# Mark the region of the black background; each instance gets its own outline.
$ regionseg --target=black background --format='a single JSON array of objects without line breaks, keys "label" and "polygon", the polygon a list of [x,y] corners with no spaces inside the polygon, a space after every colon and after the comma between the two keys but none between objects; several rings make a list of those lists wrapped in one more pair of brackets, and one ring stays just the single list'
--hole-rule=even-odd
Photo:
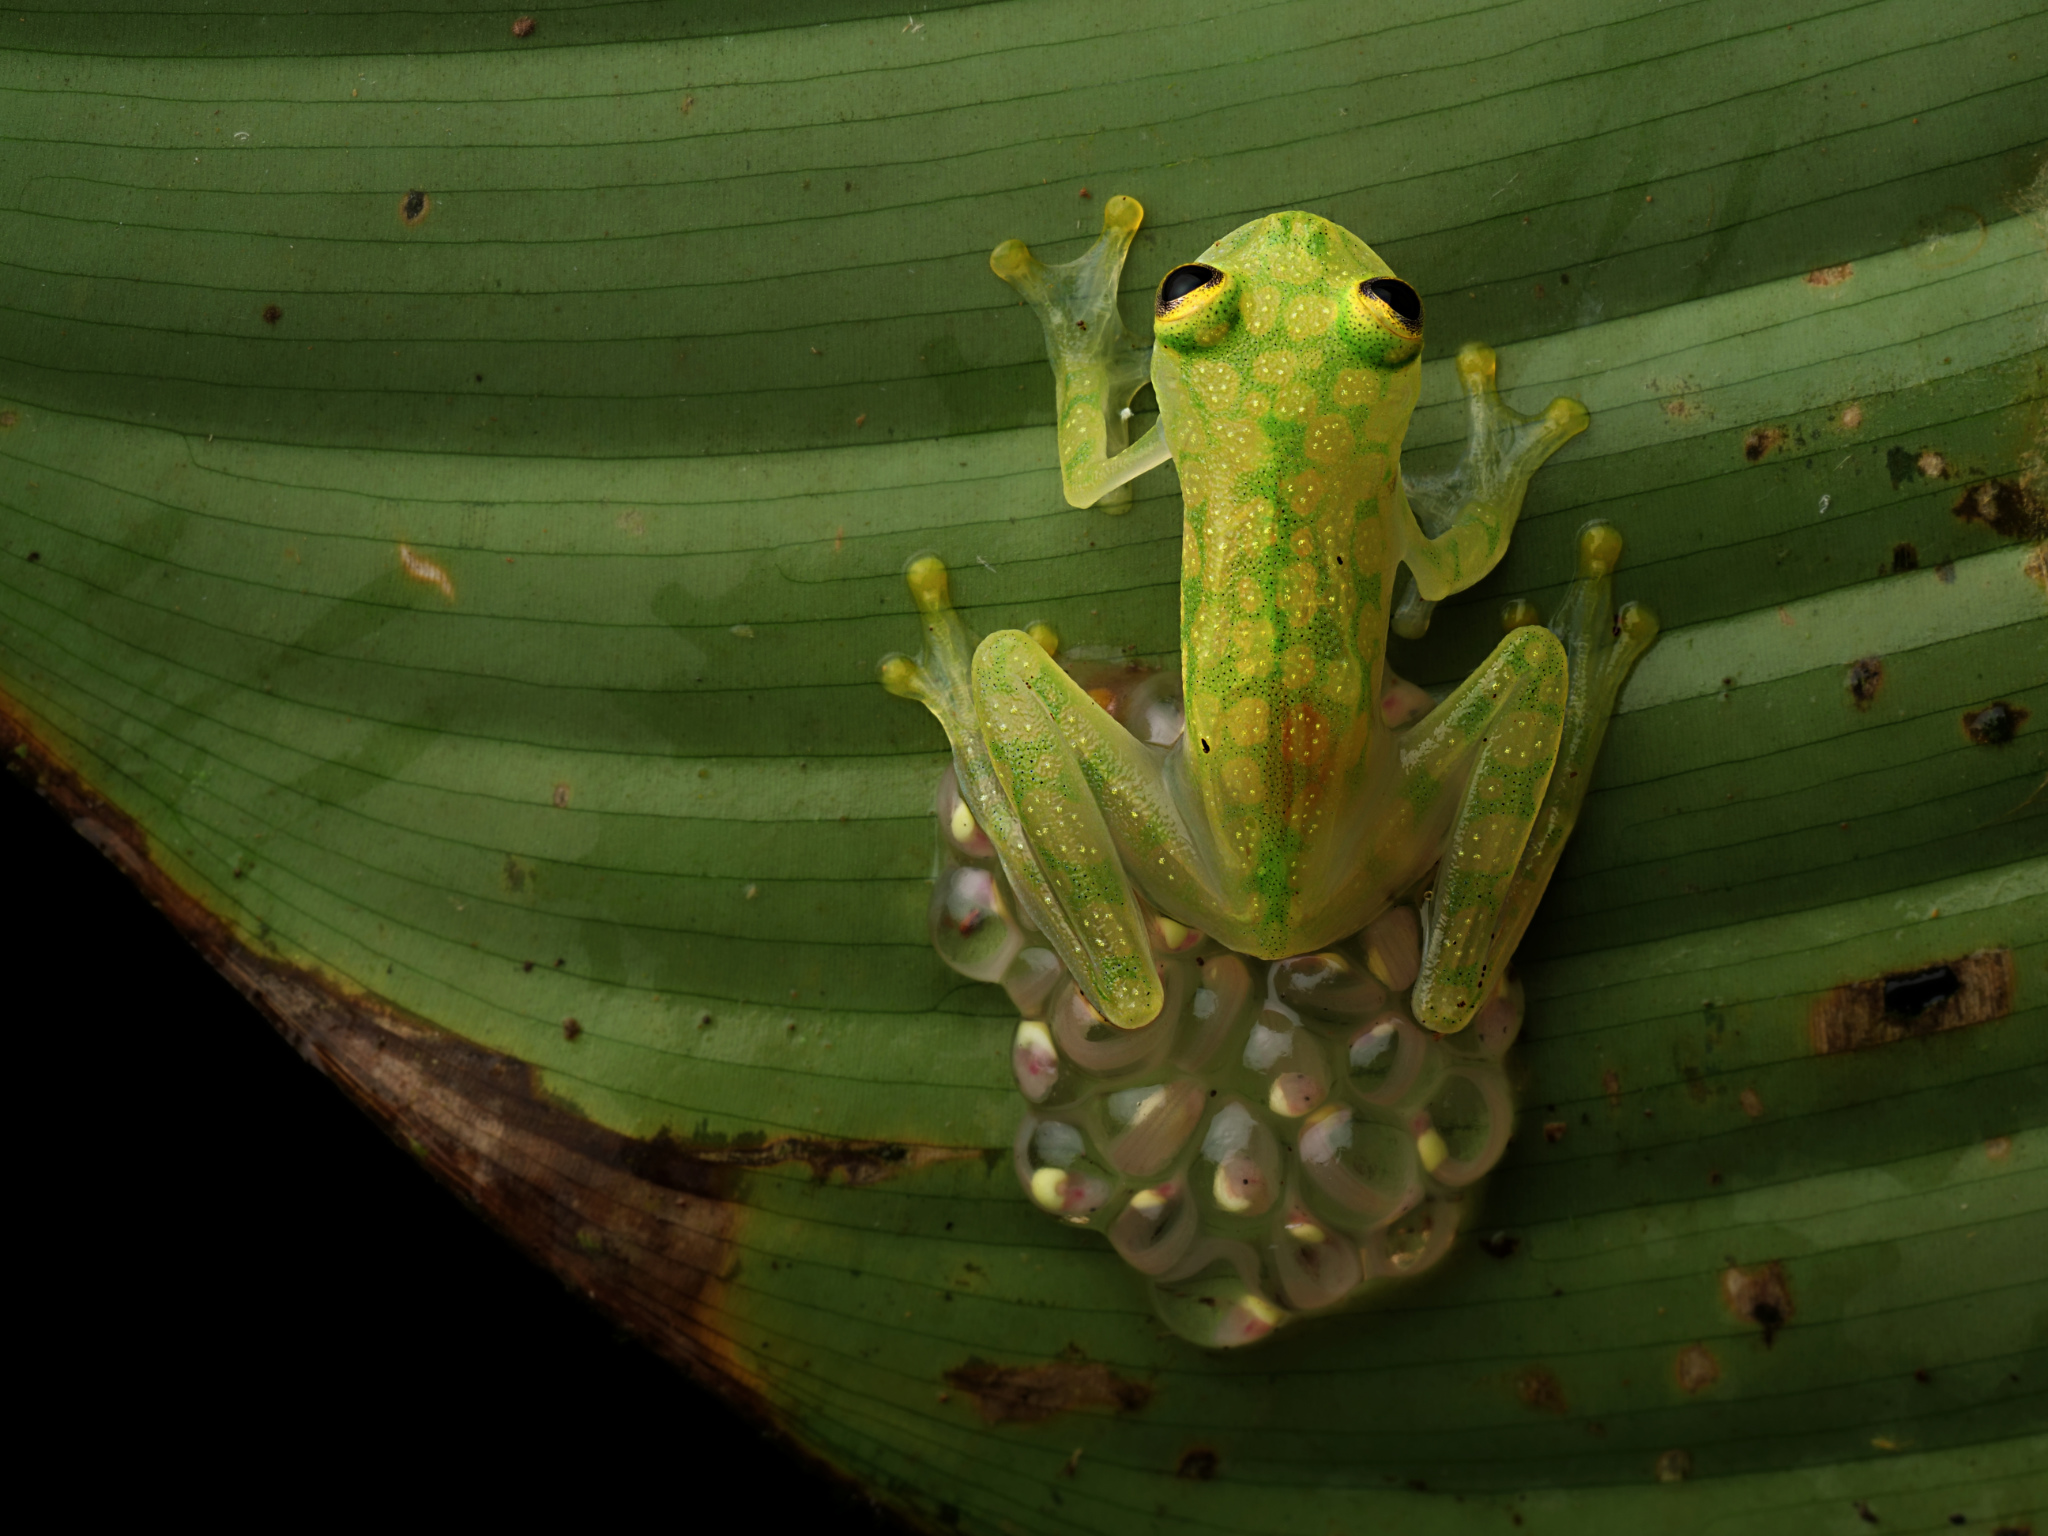
[{"label": "black background", "polygon": [[155,1504],[268,1502],[280,1475],[306,1490],[311,1508],[363,1501],[397,1514],[428,1490],[473,1512],[534,1512],[558,1498],[594,1520],[651,1504],[688,1523],[723,1506],[771,1518],[747,1523],[877,1534],[905,1529],[622,1332],[461,1205],[285,1042],[59,814],[14,774],[0,774],[0,817],[13,878],[15,1182],[12,1277],[18,1300],[12,1385],[47,1442],[84,1451],[98,1471],[72,1490],[79,1509],[118,1496]]}]

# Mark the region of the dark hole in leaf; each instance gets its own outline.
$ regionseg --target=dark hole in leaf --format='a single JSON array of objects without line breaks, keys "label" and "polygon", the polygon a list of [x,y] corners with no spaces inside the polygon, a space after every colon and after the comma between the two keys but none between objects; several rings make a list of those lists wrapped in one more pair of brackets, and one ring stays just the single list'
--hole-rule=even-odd
[{"label": "dark hole in leaf", "polygon": [[2029,711],[2004,701],[1997,701],[1981,709],[1965,712],[1962,719],[1964,731],[1971,741],[1979,745],[2005,745],[2013,740],[2019,727],[2029,716]]},{"label": "dark hole in leaf", "polygon": [[1897,1017],[1908,1018],[1917,1017],[1930,1007],[1956,996],[1962,989],[1961,982],[1951,967],[1944,965],[1917,972],[1886,976],[1883,980],[1884,1012]]}]

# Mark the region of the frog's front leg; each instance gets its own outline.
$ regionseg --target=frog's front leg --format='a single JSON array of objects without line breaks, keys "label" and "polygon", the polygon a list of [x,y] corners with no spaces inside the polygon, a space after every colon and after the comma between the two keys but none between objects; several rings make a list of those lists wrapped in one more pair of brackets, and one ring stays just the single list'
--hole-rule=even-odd
[{"label": "frog's front leg", "polygon": [[977,643],[950,603],[947,573],[941,561],[928,555],[913,561],[906,575],[926,625],[927,643],[921,659],[893,656],[883,663],[884,686],[926,704],[948,733],[963,794],[995,848],[1032,924],[1046,935],[1106,1019],[1128,1029],[1151,1022],[1164,1002],[1144,913],[1125,872],[1127,863],[1147,869],[1150,887],[1186,904],[1196,885],[1194,847],[1160,778],[1163,755],[1136,742],[1052,660],[1040,639],[1017,629],[992,633]]},{"label": "frog's front leg", "polygon": [[1047,267],[1019,240],[1004,241],[990,256],[991,269],[1019,292],[1039,315],[1056,381],[1059,458],[1065,495],[1075,508],[1101,504],[1113,513],[1128,509],[1130,492],[1118,488],[1171,457],[1162,430],[1157,423],[1134,445],[1127,446],[1130,403],[1149,378],[1150,348],[1129,337],[1117,306],[1119,273],[1144,212],[1136,199],[1118,195],[1105,204],[1102,233],[1094,245],[1076,261]]},{"label": "frog's front leg", "polygon": [[1424,635],[1435,605],[1444,597],[1471,586],[1492,570],[1504,553],[1532,475],[1563,444],[1586,429],[1589,417],[1583,404],[1567,397],[1553,400],[1542,415],[1531,417],[1513,411],[1500,400],[1496,385],[1497,359],[1491,348],[1469,343],[1457,355],[1457,371],[1468,401],[1469,425],[1466,449],[1458,465],[1446,475],[1408,481],[1405,487],[1411,512],[1397,532],[1410,573],[1392,628],[1407,639]]},{"label": "frog's front leg", "polygon": [[1442,1033],[1462,1029],[1498,981],[1551,877],[1588,788],[1593,764],[1622,683],[1657,633],[1656,616],[1637,603],[1614,610],[1609,579],[1623,548],[1618,530],[1596,522],[1579,535],[1577,577],[1551,629],[1519,621],[1482,668],[1419,725],[1401,750],[1409,796],[1426,801],[1462,773],[1469,773],[1428,905],[1429,932],[1412,1001],[1416,1020]]}]

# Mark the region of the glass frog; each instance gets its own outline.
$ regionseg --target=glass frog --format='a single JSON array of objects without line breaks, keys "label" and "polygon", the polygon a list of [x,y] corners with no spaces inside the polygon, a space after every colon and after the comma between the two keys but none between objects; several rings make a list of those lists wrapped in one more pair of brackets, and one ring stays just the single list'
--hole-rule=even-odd
[{"label": "glass frog", "polygon": [[[1118,278],[1143,209],[1115,197],[1094,247],[1072,263],[1048,267],[1016,240],[997,247],[990,266],[1038,312],[1056,381],[1058,461],[1068,502],[1120,511],[1132,478],[1173,459],[1182,489],[1181,682],[1072,676],[1043,625],[976,638],[952,607],[945,565],[925,554],[906,573],[926,634],[921,656],[884,659],[883,684],[934,712],[954,753],[940,808],[947,867],[934,908],[934,937],[957,970],[1006,985],[1023,1013],[1013,1056],[1019,1084],[1034,1106],[1018,1142],[1018,1171],[1037,1204],[1078,1224],[1099,1226],[1155,1285],[1166,1320],[1205,1343],[1237,1343],[1441,1255],[1459,1194],[1497,1159],[1513,1113],[1497,1062],[1521,1020],[1507,965],[1572,829],[1621,682],[1657,632],[1653,614],[1609,596],[1622,538],[1602,523],[1580,533],[1577,578],[1549,628],[1522,602],[1503,612],[1504,637],[1477,671],[1439,700],[1400,680],[1387,667],[1387,633],[1422,634],[1435,602],[1480,580],[1501,560],[1533,472],[1589,422],[1583,405],[1563,398],[1531,418],[1500,402],[1492,351],[1470,344],[1456,358],[1470,419],[1463,459],[1439,478],[1403,477],[1400,448],[1418,397],[1425,311],[1419,294],[1354,234],[1308,212],[1281,212],[1244,225],[1163,278],[1149,348],[1128,336],[1117,308]],[[1131,443],[1131,402],[1149,381],[1159,420]]]}]

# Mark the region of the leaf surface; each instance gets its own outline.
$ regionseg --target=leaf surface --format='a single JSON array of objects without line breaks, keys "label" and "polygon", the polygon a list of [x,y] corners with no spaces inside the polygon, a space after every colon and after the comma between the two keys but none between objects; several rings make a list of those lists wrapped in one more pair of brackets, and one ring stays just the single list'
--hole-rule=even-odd
[{"label": "leaf surface", "polygon": [[[2042,472],[2048,309],[2039,112],[2048,24],[2030,4],[1539,4],[1001,5],[887,15],[823,0],[776,14],[568,3],[517,39],[501,10],[25,9],[0,60],[0,679],[19,756],[290,1034],[515,1236],[639,1330],[923,1524],[981,1530],[1613,1529],[1859,1530],[1858,1500],[1898,1531],[2039,1514],[2048,1239],[2048,846]],[[1127,277],[1134,312],[1167,267],[1265,210],[1307,206],[1359,231],[1428,298],[1433,357],[1408,450],[1425,467],[1462,432],[1448,358],[1468,338],[1497,344],[1511,400],[1577,394],[1595,421],[1540,477],[1506,562],[1396,664],[1443,685],[1485,654],[1503,595],[1556,601],[1580,523],[1605,516],[1630,540],[1619,584],[1668,626],[1624,697],[1581,828],[1523,950],[1522,1124],[1487,1198],[1499,1259],[1475,1245],[1370,1311],[1219,1358],[1167,1337],[1106,1244],[1043,1221],[1014,1187],[1005,1002],[943,969],[924,938],[937,729],[874,685],[874,660],[915,640],[902,562],[936,548],[982,629],[1048,618],[1075,648],[1175,662],[1179,524],[1170,468],[1117,520],[1062,504],[1037,326],[985,268],[1006,235],[1070,256],[1120,191],[1149,210]],[[1840,1053],[1815,1049],[1855,983],[2009,952],[2004,1001],[1965,1026]],[[1730,1309],[1727,1285],[1775,1266],[1789,1299],[1780,1328]],[[1973,741],[1964,717],[1997,701],[2030,715],[2007,743]],[[1859,702],[1847,669],[1870,657],[1882,680]]]}]

